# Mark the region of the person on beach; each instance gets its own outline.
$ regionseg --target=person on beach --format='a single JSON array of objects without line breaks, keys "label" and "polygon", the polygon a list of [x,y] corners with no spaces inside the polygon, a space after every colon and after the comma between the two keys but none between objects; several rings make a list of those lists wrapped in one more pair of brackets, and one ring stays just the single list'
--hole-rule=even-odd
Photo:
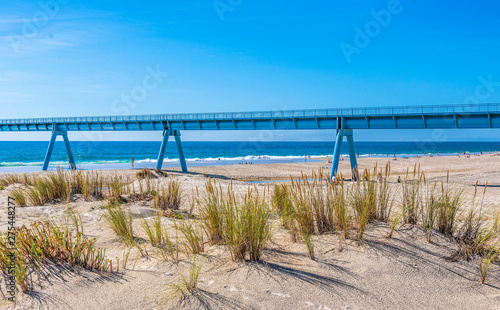
[{"label": "person on beach", "polygon": [[307,154],[305,154],[305,158],[304,156],[305,159],[305,163],[307,160]]},{"label": "person on beach", "polygon": [[401,179],[399,175],[397,181],[399,183],[401,183]]},{"label": "person on beach", "polygon": [[131,165],[133,169],[134,167],[134,157],[132,157],[131,160]]}]

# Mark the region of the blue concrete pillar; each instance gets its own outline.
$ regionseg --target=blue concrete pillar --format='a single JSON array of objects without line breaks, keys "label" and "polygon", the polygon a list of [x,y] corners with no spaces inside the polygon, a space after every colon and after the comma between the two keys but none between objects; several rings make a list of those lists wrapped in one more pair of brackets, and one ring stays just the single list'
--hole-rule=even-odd
[{"label": "blue concrete pillar", "polygon": [[358,169],[356,155],[354,147],[353,136],[353,131],[351,130],[345,130],[348,144],[349,152],[349,157],[351,166],[352,176],[353,179],[356,180],[359,178],[359,174]]},{"label": "blue concrete pillar", "polygon": [[163,138],[159,153],[158,157],[157,162],[156,168],[161,171],[164,158],[166,148],[170,134],[169,131],[165,130],[163,133]]},{"label": "blue concrete pillar", "polygon": [[69,141],[67,136],[67,132],[62,132],[63,139],[65,144],[68,155],[69,164],[72,170],[76,170],[76,167],[74,159],[70,146]]},{"label": "blue concrete pillar", "polygon": [[180,162],[182,170],[182,172],[186,173],[188,171],[184,155],[180,137],[180,132],[176,131],[175,138],[176,143],[179,157]]},{"label": "blue concrete pillar", "polygon": [[71,168],[71,169],[75,170],[76,168],[74,158],[72,153],[67,135],[67,131],[53,131],[52,134],[46,154],[44,162],[42,169],[44,171],[46,171],[48,167],[55,142],[57,138],[58,135],[62,136],[64,141],[65,145],[68,155],[69,164]]},{"label": "blue concrete pillar", "polygon": [[47,170],[49,163],[50,159],[53,149],[57,136],[57,131],[53,131],[46,154],[42,170],[45,171]]},{"label": "blue concrete pillar", "polygon": [[158,157],[157,164],[156,168],[160,170],[161,170],[164,158],[166,148],[168,140],[170,136],[174,136],[178,152],[182,172],[188,172],[186,163],[181,142],[180,133],[180,131],[176,130],[165,130],[163,133],[163,139]]},{"label": "blue concrete pillar", "polygon": [[337,132],[337,136],[332,162],[331,170],[330,175],[330,179],[334,178],[336,173],[337,173],[340,157],[344,131],[342,129],[338,129]]}]

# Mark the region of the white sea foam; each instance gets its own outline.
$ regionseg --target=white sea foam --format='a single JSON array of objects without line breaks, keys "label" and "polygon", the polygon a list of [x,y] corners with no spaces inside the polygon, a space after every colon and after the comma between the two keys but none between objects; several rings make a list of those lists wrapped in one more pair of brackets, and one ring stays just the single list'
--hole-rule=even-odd
[{"label": "white sea foam", "polygon": [[[247,161],[263,159],[270,160],[287,160],[304,159],[304,156],[292,156],[294,155],[286,156],[262,155],[246,155],[248,156],[230,157],[218,157],[196,158],[186,158],[186,162],[215,162],[220,160],[223,161]],[[137,160],[136,163],[156,163],[158,159],[152,159],[148,158],[143,160]],[[332,155],[308,155],[308,158],[315,159],[319,158],[332,157]],[[178,162],[180,158],[165,158],[163,162],[165,163],[174,162]]]}]

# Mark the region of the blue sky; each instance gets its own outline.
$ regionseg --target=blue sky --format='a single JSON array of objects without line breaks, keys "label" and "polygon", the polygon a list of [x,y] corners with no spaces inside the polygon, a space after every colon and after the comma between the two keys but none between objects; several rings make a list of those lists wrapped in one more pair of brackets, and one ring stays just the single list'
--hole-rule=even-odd
[{"label": "blue sky", "polygon": [[[483,87],[479,97],[475,92],[484,79],[500,83],[500,5],[492,1],[425,1],[421,0],[359,1],[280,1],[244,0],[168,1],[20,0],[0,2],[0,118],[233,111],[408,105],[446,104],[478,102],[500,102],[500,86]],[[185,140],[333,140],[333,131],[284,132],[188,132],[183,135]],[[357,140],[435,140],[431,131],[360,131],[355,134]],[[161,132],[88,134],[71,132],[70,140],[161,140]],[[440,140],[494,140],[499,131],[445,131]],[[48,140],[49,133],[1,133],[0,140]]]}]

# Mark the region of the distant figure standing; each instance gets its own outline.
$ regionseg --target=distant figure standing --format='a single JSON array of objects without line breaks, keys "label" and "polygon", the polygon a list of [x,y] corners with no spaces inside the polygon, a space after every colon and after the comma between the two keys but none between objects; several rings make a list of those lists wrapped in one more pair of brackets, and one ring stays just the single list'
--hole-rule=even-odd
[{"label": "distant figure standing", "polygon": [[307,160],[307,154],[304,155],[305,163]]},{"label": "distant figure standing", "polygon": [[132,157],[131,161],[131,165],[133,169],[134,167],[134,157]]},{"label": "distant figure standing", "polygon": [[399,183],[401,183],[401,179],[399,175],[397,181]]}]

